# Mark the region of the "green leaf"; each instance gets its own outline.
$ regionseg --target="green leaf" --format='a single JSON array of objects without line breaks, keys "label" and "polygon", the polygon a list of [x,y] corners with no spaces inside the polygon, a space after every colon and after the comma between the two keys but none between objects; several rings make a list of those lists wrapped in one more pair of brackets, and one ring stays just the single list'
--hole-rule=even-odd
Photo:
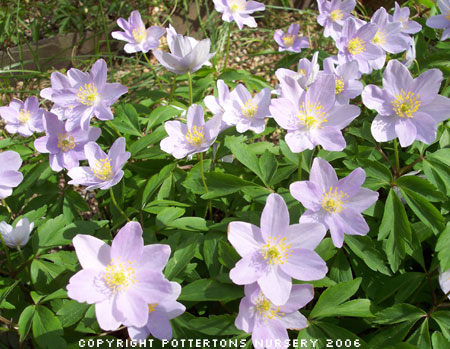
[{"label": "green leaf", "polygon": [[168,262],[164,272],[166,277],[171,280],[179,274],[186,266],[194,256],[197,252],[203,235],[195,234],[183,234],[179,233],[171,238],[169,240],[173,253],[173,255]]},{"label": "green leaf", "polygon": [[438,259],[440,263],[441,270],[446,270],[450,269],[450,252],[449,254],[450,248],[450,222],[448,222],[446,227],[444,231],[439,235],[436,246],[435,251],[436,249]]},{"label": "green leaf", "polygon": [[260,171],[259,163],[258,159],[254,153],[250,151],[249,147],[244,142],[244,137],[235,137],[227,136],[225,139],[225,144],[231,151],[236,158],[249,169],[253,172],[259,177],[262,178]]},{"label": "green leaf", "polygon": [[61,324],[59,320],[55,315],[55,314],[45,307],[40,305],[35,305],[35,311],[32,322],[32,326],[33,336],[39,347],[52,349],[63,348],[67,347],[66,341],[62,338],[63,332]]},{"label": "green leaf", "polygon": [[189,328],[193,330],[197,331],[201,333],[213,336],[238,335],[243,333],[242,331],[237,329],[234,324],[235,320],[235,316],[231,315],[212,315],[207,318],[205,317],[198,317],[194,319],[189,321]]},{"label": "green leaf", "polygon": [[204,218],[196,217],[181,217],[183,218],[178,218],[174,220],[167,224],[167,228],[174,228],[183,230],[194,231],[208,231],[208,226],[206,221]]},{"label": "green leaf", "polygon": [[439,191],[448,195],[450,194],[450,169],[439,161],[430,158],[427,160],[423,160],[423,169],[426,177],[434,186],[438,188]]},{"label": "green leaf", "polygon": [[440,328],[444,336],[446,337],[449,342],[450,340],[450,312],[446,311],[436,311],[431,314],[431,317],[436,321]]},{"label": "green leaf", "polygon": [[345,242],[349,247],[355,255],[362,259],[369,268],[375,271],[378,271],[383,274],[388,275],[392,275],[389,269],[386,265],[386,257],[380,248],[377,248],[377,243],[368,236],[356,236],[345,234]]},{"label": "green leaf", "polygon": [[164,127],[159,127],[150,134],[146,135],[138,140],[134,142],[129,146],[129,150],[132,158],[147,158],[144,156],[139,156],[143,150],[152,145],[161,141],[167,134]]},{"label": "green leaf", "polygon": [[375,319],[372,321],[379,324],[395,324],[403,322],[414,322],[423,317],[427,315],[426,312],[421,309],[409,304],[396,304],[393,306],[385,309],[377,313]]},{"label": "green leaf", "polygon": [[230,269],[234,268],[236,264],[240,259],[241,258],[234,248],[227,242],[222,240],[220,241],[219,242],[219,262],[223,265]]},{"label": "green leaf", "polygon": [[58,315],[61,323],[62,327],[68,327],[73,325],[79,321],[83,318],[90,305],[86,303],[80,303],[74,300],[68,300],[64,302],[62,307],[57,311],[56,315]]},{"label": "green leaf", "polygon": [[181,114],[182,111],[180,109],[172,107],[173,106],[160,106],[152,110],[148,118],[149,120],[147,127],[147,130],[159,125],[168,120],[172,119],[176,116]]},{"label": "green leaf", "polygon": [[[356,293],[361,283],[362,278],[357,278],[350,281],[340,283],[334,286],[330,287],[322,293],[313,309],[310,314],[310,318],[314,318],[330,316],[339,315],[333,312],[333,310]],[[330,315],[332,311],[334,315]]]},{"label": "green leaf", "polygon": [[408,342],[416,346],[417,348],[422,349],[427,349],[431,348],[431,340],[429,331],[428,318],[425,318],[420,327],[409,337]]},{"label": "green leaf", "polygon": [[359,161],[361,162],[366,173],[368,177],[371,177],[376,179],[380,181],[380,183],[384,185],[392,183],[393,179],[392,174],[389,168],[379,162],[366,159],[360,159]]},{"label": "green leaf", "polygon": [[368,347],[365,341],[356,335],[352,332],[346,329],[327,322],[321,321],[315,321],[315,325],[321,329],[324,333],[326,337],[325,343],[319,348],[356,348],[367,349]]},{"label": "green leaf", "polygon": [[232,300],[244,297],[243,288],[236,285],[228,284],[223,284],[213,280],[207,279],[200,279],[189,284],[183,287],[180,297],[177,299],[180,301],[194,301],[198,302],[209,301],[222,301],[226,302]]},{"label": "green leaf", "polygon": [[329,277],[337,283],[344,281],[349,281],[353,279],[352,272],[348,261],[342,249],[339,249],[337,253],[331,262],[330,269]]},{"label": "green leaf", "polygon": [[119,104],[115,110],[115,117],[112,122],[117,129],[121,132],[139,137],[142,136],[140,129],[138,118],[138,114],[132,104]]},{"label": "green leaf", "polygon": [[433,348],[437,349],[438,348],[445,348],[448,344],[448,340],[443,336],[441,332],[435,331],[432,336],[431,338],[432,340],[432,344]]},{"label": "green leaf", "polygon": [[381,328],[371,339],[368,344],[370,348],[386,348],[390,346],[395,346],[404,339],[414,325],[415,322],[405,322],[398,324]]},{"label": "green leaf", "polygon": [[278,164],[275,155],[267,150],[265,150],[265,151],[261,156],[259,160],[259,166],[262,180],[265,184],[270,186],[271,182],[271,181],[277,170],[278,166]]},{"label": "green leaf", "polygon": [[20,316],[18,323],[18,328],[19,326],[18,332],[20,336],[20,341],[24,341],[28,334],[31,328],[32,322],[34,315],[35,311],[35,307],[34,305],[30,305],[25,308]]},{"label": "green leaf", "polygon": [[171,222],[180,217],[185,213],[185,209],[184,208],[176,207],[167,207],[165,208],[164,208],[157,214],[156,219],[156,226],[160,228],[168,226]]},{"label": "green leaf", "polygon": [[428,180],[417,176],[410,175],[406,175],[398,178],[395,182],[396,185],[401,188],[407,189],[421,195],[426,199],[430,201],[441,201],[446,200],[446,196],[437,190],[435,186],[431,184]]},{"label": "green leaf", "polygon": [[245,187],[252,186],[257,186],[257,184],[247,181],[231,174],[222,173],[218,172],[211,172],[205,174],[207,184],[208,188],[208,193],[203,194],[201,197],[204,199],[211,199],[220,197],[232,194],[236,192]]},{"label": "green leaf", "polygon": [[400,188],[401,192],[405,199],[408,205],[423,223],[430,227],[434,232],[436,234],[440,233],[445,227],[445,221],[438,209],[428,201],[428,200],[409,189],[404,188]]},{"label": "green leaf", "polygon": [[65,218],[62,214],[57,217],[46,221],[45,224],[41,225],[38,230],[37,233],[33,234],[33,250],[36,252],[44,248],[62,244],[60,232],[62,231],[67,223]]},{"label": "green leaf", "polygon": [[393,189],[391,189],[386,200],[385,208],[382,221],[380,226],[378,239],[381,240],[389,233],[389,236],[386,247],[386,254],[392,270],[395,272],[397,271],[401,262],[406,254],[406,246],[411,244],[412,234],[410,225],[404,206]]},{"label": "green leaf", "polygon": [[152,176],[147,182],[143,191],[141,203],[141,206],[144,207],[150,199],[151,197],[162,184],[163,182],[170,174],[175,168],[177,164],[173,163],[167,165],[162,168],[160,172]]}]

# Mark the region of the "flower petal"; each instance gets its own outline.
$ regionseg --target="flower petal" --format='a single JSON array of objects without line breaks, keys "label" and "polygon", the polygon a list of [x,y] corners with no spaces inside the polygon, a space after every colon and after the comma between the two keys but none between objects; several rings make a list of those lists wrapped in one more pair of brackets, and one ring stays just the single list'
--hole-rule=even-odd
[{"label": "flower petal", "polygon": [[141,226],[138,222],[128,222],[125,226],[121,228],[116,236],[115,236],[111,246],[111,258],[115,260],[119,258],[124,262],[131,261],[136,261],[140,259],[142,254],[144,242],[142,236],[143,232]]},{"label": "flower petal", "polygon": [[270,194],[267,198],[266,204],[263,210],[261,217],[261,230],[264,241],[266,241],[271,237],[280,235],[282,237],[286,235],[289,225],[290,220],[289,216],[289,212],[286,204],[283,198],[278,194]]},{"label": "flower petal", "polygon": [[73,238],[72,242],[75,248],[76,253],[81,266],[85,269],[96,269],[103,270],[110,262],[111,257],[110,252],[110,246],[101,240],[91,235],[86,235],[78,234]]},{"label": "flower petal", "polygon": [[245,256],[259,250],[265,242],[262,238],[262,234],[260,228],[250,223],[244,222],[237,221],[229,223],[228,228],[228,239],[232,245],[234,247],[241,257]]}]

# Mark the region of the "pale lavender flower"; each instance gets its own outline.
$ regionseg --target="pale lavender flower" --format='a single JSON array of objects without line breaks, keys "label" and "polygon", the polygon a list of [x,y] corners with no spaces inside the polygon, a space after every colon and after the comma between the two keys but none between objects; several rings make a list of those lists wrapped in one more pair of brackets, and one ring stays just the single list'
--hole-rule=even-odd
[{"label": "pale lavender flower", "polygon": [[141,225],[136,222],[128,222],[118,233],[114,238],[110,246],[96,237],[78,234],[72,239],[75,251],[82,269],[70,278],[67,288],[68,297],[77,301],[95,305],[96,318],[100,327],[106,331],[115,330],[123,323],[129,326],[142,327],[147,324],[149,316],[149,305],[163,301],[172,291],[172,284],[163,276],[162,271],[166,264],[170,255],[170,246],[157,244],[144,246]]},{"label": "pale lavender flower", "polygon": [[242,258],[230,272],[230,278],[235,284],[246,285],[257,282],[264,294],[271,303],[278,305],[283,305],[288,301],[292,286],[292,278],[305,281],[318,280],[323,278],[328,270],[326,264],[314,250],[323,238],[326,232],[324,226],[320,224],[300,224],[290,225],[289,211],[285,202],[279,194],[270,194],[267,198],[266,204],[261,216],[261,228],[249,223],[236,221],[229,224],[228,229],[228,239]]},{"label": "pale lavender flower", "polygon": [[[280,305],[275,305],[266,297],[257,283],[244,286],[245,296],[241,301],[239,307],[239,313],[235,321],[235,326],[239,329],[252,334],[252,343],[255,348],[289,348],[289,338],[287,329],[291,329],[300,330],[307,327],[307,320],[298,310],[310,302],[313,298],[314,292],[311,284],[293,285],[288,298],[284,304]],[[280,345],[274,345],[275,341],[279,341]]]},{"label": "pale lavender flower", "polygon": [[429,27],[437,29],[444,29],[441,37],[441,41],[447,40],[450,36],[450,0],[438,0],[438,6],[442,14],[431,17],[427,19],[426,24]]},{"label": "pale lavender flower", "polygon": [[329,1],[323,0],[318,0],[319,14],[317,18],[317,22],[322,26],[324,26],[324,36],[327,37],[331,36],[335,41],[340,37],[343,26],[346,20],[351,17],[351,13],[356,5],[356,0],[333,0]]},{"label": "pale lavender flower", "polygon": [[309,48],[309,41],[307,37],[300,37],[298,36],[300,25],[292,23],[285,34],[283,30],[279,29],[275,31],[274,38],[279,46],[279,51],[286,51],[297,52],[297,53],[301,52],[302,48]]},{"label": "pale lavender flower", "polygon": [[[84,130],[88,129],[91,117],[95,115],[99,120],[113,120],[113,115],[110,106],[116,102],[120,96],[127,92],[128,88],[118,83],[107,83],[107,70],[106,63],[103,59],[99,59],[93,65],[89,73],[83,72],[77,69],[73,68],[68,71],[68,81],[63,81],[59,86],[63,86],[62,90],[55,86],[51,86],[51,91],[47,90],[44,94],[49,97],[58,106],[65,109],[64,116],[67,120],[66,129],[71,131],[78,127]],[[71,87],[64,87],[68,83]]]},{"label": "pale lavender flower", "polygon": [[72,131],[68,131],[64,122],[59,120],[55,114],[48,112],[44,112],[44,128],[47,135],[35,140],[34,145],[37,151],[41,153],[49,153],[49,158],[50,166],[54,171],[59,172],[64,168],[69,170],[79,166],[79,161],[87,159],[83,148],[88,142],[97,140],[101,133],[101,129],[94,127],[89,127],[87,131],[76,128]]},{"label": "pale lavender flower", "polygon": [[121,17],[117,21],[118,26],[125,31],[115,31],[111,33],[112,37],[118,40],[126,41],[127,43],[124,47],[125,52],[129,53],[142,52],[146,53],[150,50],[158,47],[160,38],[164,35],[165,29],[158,26],[153,26],[147,29],[145,27],[140,15],[139,11],[132,11],[127,21]]},{"label": "pale lavender flower", "polygon": [[5,129],[12,134],[18,133],[22,136],[27,137],[31,136],[35,132],[43,132],[43,109],[39,107],[39,100],[35,97],[29,97],[23,102],[17,99],[12,99],[9,106],[0,107],[0,116],[7,122]]},{"label": "pale lavender flower", "polygon": [[384,57],[384,51],[372,42],[377,32],[377,26],[371,23],[364,24],[357,30],[358,22],[352,18],[348,18],[343,27],[341,37],[336,41],[336,45],[339,51],[338,54],[338,59],[340,64],[355,60],[358,62],[360,72],[366,74],[370,73],[372,69],[369,64],[369,61],[380,59]]},{"label": "pale lavender flower", "polygon": [[[229,105],[231,104],[230,92],[228,87],[223,80],[217,80],[217,86],[218,98],[212,95],[204,97],[204,103],[206,106],[213,114],[215,116],[219,115],[221,119],[222,119],[223,115],[226,111],[230,109]],[[220,132],[222,131],[230,126],[232,126],[221,120]]]},{"label": "pale lavender flower", "polygon": [[350,99],[352,99],[358,96],[362,93],[363,88],[363,84],[359,81],[361,74],[360,74],[357,62],[353,61],[342,64],[335,67],[335,63],[332,57],[328,57],[323,61],[324,73],[334,75],[335,81],[335,88],[336,102],[340,104],[348,104]]},{"label": "pale lavender flower", "polygon": [[253,97],[249,91],[240,83],[230,94],[231,102],[227,111],[223,114],[223,121],[230,125],[236,125],[236,129],[240,134],[249,130],[259,133],[263,132],[265,128],[265,117],[270,116],[269,107],[271,95],[269,88],[264,88]]},{"label": "pale lavender flower", "polygon": [[415,21],[409,19],[410,15],[410,10],[408,6],[402,7],[396,2],[395,3],[395,8],[393,16],[390,19],[395,22],[399,22],[401,25],[401,32],[405,34],[415,34],[421,30],[422,26],[418,23]]},{"label": "pale lavender flower", "polygon": [[24,247],[29,240],[29,237],[32,230],[33,230],[34,224],[29,222],[28,218],[24,218],[20,219],[17,223],[15,227],[13,227],[5,222],[0,222],[0,232],[6,245],[11,248]]},{"label": "pale lavender flower", "polygon": [[414,40],[411,40],[411,45],[403,56],[403,58],[402,62],[406,67],[410,68],[414,62],[414,61],[416,58],[416,48]]},{"label": "pale lavender flower", "polygon": [[398,137],[402,147],[406,147],[418,140],[430,145],[436,138],[437,124],[450,118],[450,98],[438,95],[443,76],[442,72],[437,69],[430,69],[414,79],[406,67],[397,60],[390,60],[383,74],[383,89],[373,85],[367,85],[362,94],[362,99],[365,106],[371,109],[375,109],[378,113],[371,125],[371,131],[374,138],[379,142],[385,142]]},{"label": "pale lavender flower", "polygon": [[22,182],[23,178],[22,173],[18,171],[22,163],[21,157],[17,152],[13,151],[5,151],[0,154],[0,164],[2,164],[2,168],[0,170],[0,199],[4,199],[12,194],[12,188],[16,187]]},{"label": "pale lavender flower", "polygon": [[222,18],[225,22],[231,22],[234,20],[241,30],[245,24],[246,25],[253,28],[257,26],[256,22],[254,18],[250,16],[253,12],[258,11],[265,11],[265,5],[261,3],[256,1],[236,0],[213,0],[215,7],[216,11],[223,13]]},{"label": "pale lavender flower", "polygon": [[170,51],[170,53],[168,53],[158,49],[153,51],[155,58],[168,70],[177,74],[191,73],[196,71],[204,65],[212,65],[209,61],[216,53],[209,53],[211,44],[209,39],[205,39],[198,41],[191,37],[181,35],[176,33],[175,29],[170,24],[167,33],[167,40]]},{"label": "pale lavender flower", "polygon": [[130,158],[130,153],[125,151],[125,138],[121,137],[116,140],[111,147],[107,156],[96,142],[88,142],[84,147],[85,155],[89,163],[89,167],[82,166],[73,168],[68,171],[68,176],[73,179],[68,184],[77,185],[82,185],[87,186],[86,190],[101,189],[105,190],[117,184],[122,178],[124,173],[122,169],[123,165]]},{"label": "pale lavender flower", "polygon": [[[71,80],[65,75],[59,72],[52,72],[50,78],[51,83],[51,87],[42,89],[40,92],[40,96],[45,99],[52,100],[52,94],[59,90],[72,88],[75,81]],[[60,120],[66,120],[70,115],[71,109],[67,108],[54,104],[50,110],[53,114],[57,115]],[[67,110],[67,115],[65,114]]]},{"label": "pale lavender flower", "polygon": [[345,178],[338,180],[336,173],[332,166],[326,161],[320,158],[315,158],[311,168],[309,181],[301,181],[295,182],[290,185],[290,192],[293,197],[302,203],[307,210],[300,218],[300,223],[320,223],[325,225],[330,231],[334,245],[339,248],[343,246],[344,234],[355,235],[366,235],[369,231],[369,227],[361,214],[365,210],[377,201],[378,197],[378,193],[360,186],[365,182],[365,172],[362,168],[358,168],[353,171]]},{"label": "pale lavender flower", "polygon": [[203,107],[194,104],[189,107],[187,114],[187,124],[175,120],[165,122],[165,130],[169,136],[160,142],[160,146],[162,150],[173,155],[175,158],[180,159],[188,155],[192,157],[193,154],[200,153],[207,151],[214,142],[220,131],[221,119],[220,115],[215,116],[205,123]]},{"label": "pale lavender flower", "polygon": [[289,85],[289,83],[286,83],[286,77],[293,78],[299,85],[305,91],[317,78],[319,74],[320,70],[320,66],[318,63],[318,50],[313,55],[313,56],[310,62],[307,58],[303,58],[299,60],[297,72],[288,69],[282,68],[277,69],[275,73],[276,77],[280,82],[280,90],[279,92],[282,96],[283,92],[283,88],[286,84]]},{"label": "pale lavender flower", "polygon": [[317,145],[322,145],[325,150],[334,151],[339,151],[344,149],[346,145],[345,140],[340,130],[345,127],[360,114],[360,108],[353,105],[338,105],[335,103],[336,85],[334,76],[327,74],[321,74],[305,93],[291,78],[291,84],[284,87],[282,97],[272,100],[270,107],[271,114],[279,125],[288,131],[286,135],[285,140],[292,152],[301,152],[305,149],[312,149]]},{"label": "pale lavender flower", "polygon": [[[448,294],[450,291],[450,269],[449,269],[444,272],[442,272],[439,268],[439,283],[442,290],[444,294]],[[448,296],[449,300],[450,298],[450,293]]]},{"label": "pale lavender flower", "polygon": [[398,53],[406,51],[410,45],[411,39],[408,35],[401,34],[402,24],[399,22],[389,22],[389,15],[385,9],[381,7],[374,13],[371,19],[371,23],[377,25],[377,30],[375,35],[372,40],[372,43],[380,47],[385,51],[389,53]]},{"label": "pale lavender flower", "polygon": [[147,324],[143,327],[134,327],[132,326],[128,327],[128,333],[131,339],[136,341],[145,340],[150,333],[154,337],[161,340],[170,340],[172,337],[172,328],[169,320],[179,316],[185,312],[185,306],[175,300],[179,297],[181,290],[181,286],[175,282],[170,282],[172,289],[159,303],[153,303],[148,305],[149,315]]}]

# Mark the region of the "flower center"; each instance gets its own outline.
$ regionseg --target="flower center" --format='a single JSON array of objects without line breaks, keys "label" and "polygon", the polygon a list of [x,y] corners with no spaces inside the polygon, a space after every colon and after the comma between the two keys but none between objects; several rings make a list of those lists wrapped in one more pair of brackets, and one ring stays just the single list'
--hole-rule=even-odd
[{"label": "flower center", "polygon": [[450,9],[448,13],[445,17],[446,19],[450,21]]},{"label": "flower center", "polygon": [[135,268],[133,267],[134,261],[129,261],[125,263],[120,260],[120,257],[118,257],[117,261],[111,260],[109,265],[107,266],[103,275],[103,278],[107,286],[111,289],[113,293],[119,292],[125,290],[132,284],[135,284],[137,281],[135,273]]},{"label": "flower center", "polygon": [[285,45],[285,46],[289,47],[292,46],[295,40],[295,35],[290,34],[286,34],[282,36],[284,37],[282,38]]},{"label": "flower center", "polygon": [[249,99],[241,108],[242,113],[245,117],[249,118],[253,118],[256,114],[258,109],[258,105],[252,100],[254,99]]},{"label": "flower center", "polygon": [[286,244],[286,238],[278,235],[277,237],[269,237],[266,244],[262,248],[261,252],[264,259],[266,260],[267,264],[277,265],[284,264],[287,260],[291,253],[291,244]]},{"label": "flower center", "polygon": [[188,142],[193,146],[195,146],[200,147],[202,143],[203,144],[205,140],[204,131],[204,127],[201,127],[193,126],[190,131],[188,131],[185,137]]},{"label": "flower center", "polygon": [[22,125],[27,123],[30,119],[31,115],[29,110],[24,109],[20,109],[19,116],[19,121]]},{"label": "flower center", "polygon": [[421,102],[418,95],[410,91],[409,90],[407,94],[402,88],[401,90],[401,94],[395,95],[395,99],[392,103],[395,113],[400,117],[405,117],[411,118],[413,117],[413,113],[417,111],[421,105]]},{"label": "flower center", "polygon": [[67,133],[63,134],[60,133],[56,135],[58,140],[57,147],[59,148],[64,152],[66,152],[70,150],[73,150],[76,146],[76,144],[72,135]]},{"label": "flower center", "polygon": [[147,35],[147,33],[145,27],[140,27],[132,30],[132,33],[133,37],[137,43],[140,43],[146,39]]},{"label": "flower center", "polygon": [[386,34],[384,31],[378,30],[377,31],[372,41],[373,44],[380,46],[385,44],[386,42]]},{"label": "flower center", "polygon": [[326,118],[329,114],[324,111],[324,109],[320,102],[314,103],[310,103],[307,105],[303,102],[300,108],[300,112],[299,113],[298,118],[302,124],[306,126],[308,129],[313,128],[320,128],[321,124],[328,121]]},{"label": "flower center", "polygon": [[97,161],[96,165],[97,166],[91,169],[94,175],[99,179],[103,181],[110,180],[113,174],[113,170],[110,163],[112,159],[105,158]]},{"label": "flower center", "polygon": [[355,55],[357,55],[365,51],[366,49],[364,40],[360,39],[359,37],[355,37],[348,42],[347,48],[350,54]]},{"label": "flower center", "polygon": [[97,89],[95,85],[91,83],[87,84],[85,84],[79,88],[77,96],[79,102],[87,106],[93,106],[96,102],[98,97],[98,93]]},{"label": "flower center", "polygon": [[322,199],[322,208],[326,210],[327,212],[332,213],[338,213],[347,208],[343,205],[348,202],[347,198],[349,196],[341,191],[338,191],[337,188],[330,187],[328,192],[325,193]]},{"label": "flower center", "polygon": [[337,95],[343,92],[345,85],[344,81],[342,77],[336,77],[335,82],[336,80],[336,84],[335,93]]},{"label": "flower center", "polygon": [[341,10],[339,9],[335,9],[337,10],[333,10],[330,14],[330,18],[333,22],[337,21],[342,20],[343,16],[343,14]]},{"label": "flower center", "polygon": [[153,303],[148,305],[149,313],[149,314],[155,311],[156,306],[158,306],[158,303]]},{"label": "flower center", "polygon": [[245,10],[246,5],[246,1],[244,0],[230,0],[229,4],[232,12],[241,12]]},{"label": "flower center", "polygon": [[269,320],[273,319],[278,318],[285,315],[285,313],[280,313],[280,308],[282,307],[273,305],[265,296],[261,293],[259,298],[256,301],[255,309],[260,317],[266,320],[269,319]]}]

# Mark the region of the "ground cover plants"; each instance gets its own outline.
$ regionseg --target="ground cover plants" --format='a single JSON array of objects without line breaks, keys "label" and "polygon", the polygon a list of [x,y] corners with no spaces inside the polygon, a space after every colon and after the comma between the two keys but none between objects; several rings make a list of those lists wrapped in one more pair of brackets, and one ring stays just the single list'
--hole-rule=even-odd
[{"label": "ground cover plants", "polygon": [[[240,0],[215,0],[211,2],[166,2],[150,12],[167,11],[163,18],[142,15],[149,9],[137,3],[134,9],[115,0],[107,10],[101,0],[95,9],[108,51],[74,59],[69,69],[43,71],[23,69],[23,62],[1,69],[3,97],[0,167],[0,348],[150,347],[341,348],[450,348],[450,234],[448,197],[450,190],[450,74],[449,55],[450,1],[419,0],[374,9],[353,0],[318,0],[311,9],[298,10],[285,0],[279,4]],[[171,22],[178,5],[185,7],[186,36]],[[295,13],[297,19],[274,28],[276,17],[288,16]],[[268,68],[248,63],[266,57],[274,60]],[[30,39],[26,31],[8,39],[10,43]],[[115,55],[110,46],[122,43],[123,51]],[[261,50],[247,52],[254,42],[261,44]],[[197,33],[191,33],[190,22],[199,24]],[[23,9],[17,4],[17,19]]]}]

